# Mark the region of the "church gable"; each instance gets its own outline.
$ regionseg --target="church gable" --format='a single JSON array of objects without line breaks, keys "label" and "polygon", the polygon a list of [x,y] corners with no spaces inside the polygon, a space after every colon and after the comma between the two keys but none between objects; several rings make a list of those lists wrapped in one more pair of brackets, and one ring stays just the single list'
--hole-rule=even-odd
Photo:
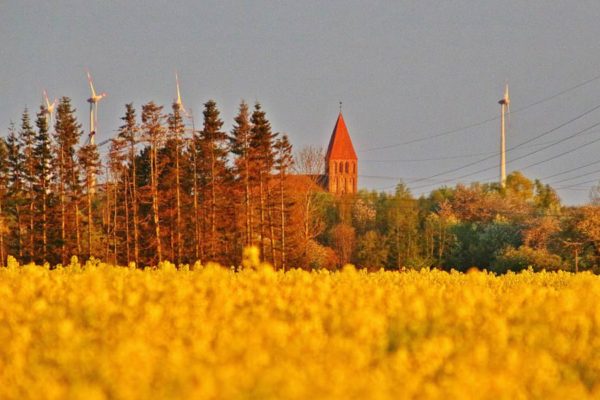
[{"label": "church gable", "polygon": [[352,194],[357,192],[357,157],[343,117],[340,111],[329,144],[326,156],[326,165],[327,187],[328,191],[335,194]]},{"label": "church gable", "polygon": [[341,112],[340,112],[331,136],[326,156],[326,160],[357,160],[357,158],[351,139]]}]

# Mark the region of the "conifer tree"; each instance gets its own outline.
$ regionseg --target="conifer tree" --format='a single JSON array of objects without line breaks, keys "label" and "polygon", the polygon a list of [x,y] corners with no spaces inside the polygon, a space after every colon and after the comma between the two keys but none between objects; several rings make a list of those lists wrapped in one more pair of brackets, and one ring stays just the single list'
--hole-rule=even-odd
[{"label": "conifer tree", "polygon": [[261,254],[265,254],[265,246],[266,230],[268,229],[270,233],[270,248],[271,262],[274,262],[274,249],[272,241],[274,234],[274,227],[272,215],[271,190],[270,186],[271,172],[273,168],[274,160],[273,144],[277,134],[272,132],[270,122],[266,119],[266,114],[262,109],[258,101],[255,105],[251,120],[252,125],[251,136],[251,158],[253,161],[253,173],[257,178],[258,182],[259,200],[259,223]]},{"label": "conifer tree", "polygon": [[251,170],[251,160],[250,156],[251,148],[251,126],[248,106],[243,100],[239,107],[239,112],[235,119],[235,123],[229,139],[230,140],[231,152],[235,155],[234,172],[238,180],[241,184],[243,192],[244,212],[244,244],[247,246],[253,244],[252,219],[251,182],[250,176]]},{"label": "conifer tree", "polygon": [[24,245],[25,255],[25,260],[28,262],[32,261],[35,255],[34,242],[34,193],[35,173],[36,159],[34,153],[34,149],[35,133],[31,124],[29,113],[26,108],[22,114],[21,123],[21,127],[19,131],[19,140],[22,151],[22,169],[21,174],[23,182],[23,200],[26,218],[26,229],[27,233],[26,242]]},{"label": "conifer tree", "polygon": [[48,261],[49,254],[49,242],[48,225],[50,206],[49,202],[51,193],[52,175],[52,154],[51,141],[49,133],[48,118],[45,108],[42,106],[39,113],[37,114],[36,125],[38,129],[35,139],[34,156],[36,161],[35,166],[35,182],[34,186],[36,209],[36,219],[38,222],[41,248],[39,249],[42,256],[38,258],[44,262]]},{"label": "conifer tree", "polygon": [[[80,185],[77,162],[75,158],[77,145],[83,132],[75,116],[75,112],[68,97],[62,97],[57,108],[54,137],[56,145],[55,155],[58,182],[60,214],[60,236],[61,258],[63,265],[67,262],[68,251],[79,254],[81,250],[79,218],[79,207]],[[76,234],[74,246],[67,234],[72,229]],[[68,210],[72,210],[72,220],[69,221]]]},{"label": "conifer tree", "polygon": [[7,142],[8,186],[8,206],[10,214],[15,218],[16,229],[12,229],[13,233],[12,247],[21,260],[23,256],[23,236],[22,213],[21,207],[23,202],[23,157],[21,147],[14,124],[11,122],[8,133]]},{"label": "conifer tree", "polygon": [[92,234],[94,226],[92,211],[92,204],[95,194],[95,189],[96,175],[99,175],[101,168],[100,158],[95,144],[88,143],[80,148],[78,152],[78,157],[82,175],[86,190],[87,231],[87,256],[92,258]]},{"label": "conifer tree", "polygon": [[229,172],[227,166],[227,151],[226,147],[227,134],[221,130],[223,123],[219,116],[219,111],[215,102],[211,100],[205,103],[203,128],[198,138],[201,153],[200,166],[200,175],[204,177],[206,183],[204,199],[207,212],[207,233],[208,255],[211,260],[216,259],[217,251],[221,249],[223,244],[217,230],[217,225],[222,232],[225,228],[224,223],[228,220],[223,217],[227,208],[227,200],[225,190],[225,186],[229,178]]},{"label": "conifer tree", "polygon": [[286,268],[286,237],[288,204],[289,200],[287,198],[285,190],[285,182],[288,172],[293,164],[292,147],[286,134],[277,139],[274,145],[274,149],[276,154],[275,163],[275,169],[278,173],[279,183],[279,193],[280,243],[280,264],[281,268]]},{"label": "conifer tree", "polygon": [[5,215],[5,204],[7,193],[7,187],[9,167],[8,162],[8,151],[5,139],[0,137],[0,266],[5,265],[6,261],[6,256],[5,235],[9,232],[8,221]]},{"label": "conifer tree", "polygon": [[[172,236],[174,240],[174,249],[173,260],[178,264],[182,262],[183,241],[182,236],[183,227],[182,220],[182,206],[181,168],[182,156],[181,152],[182,146],[182,140],[185,132],[185,128],[179,104],[175,101],[172,105],[172,112],[168,117],[168,139],[166,149],[168,156],[173,162],[172,167],[167,175],[166,183],[168,184],[169,197],[174,197],[175,214],[172,220]],[[174,175],[174,180],[170,178]]]},{"label": "conifer tree", "polygon": [[154,236],[156,253],[159,262],[163,260],[160,217],[159,210],[158,178],[160,174],[158,160],[158,151],[164,140],[164,128],[163,123],[164,117],[162,113],[162,106],[157,106],[154,102],[150,102],[142,107],[142,130],[149,145],[150,177],[150,185],[152,204],[152,217],[154,225]]},{"label": "conifer tree", "polygon": [[194,233],[193,237],[194,245],[194,259],[198,260],[204,257],[203,248],[201,242],[203,235],[202,225],[200,221],[200,193],[199,193],[201,184],[199,171],[200,169],[201,149],[199,136],[193,125],[192,127],[192,135],[191,139],[188,143],[187,150],[187,158],[189,159],[187,173],[191,182],[193,217],[193,225]]},{"label": "conifer tree", "polygon": [[128,147],[129,166],[130,172],[127,180],[130,184],[130,192],[129,203],[131,208],[133,235],[134,260],[138,266],[140,261],[139,246],[139,228],[138,205],[139,200],[137,186],[136,151],[136,145],[138,140],[139,128],[136,119],[135,109],[132,103],[126,104],[126,111],[125,116],[120,119],[125,122],[120,128],[118,136],[127,143]]},{"label": "conifer tree", "polygon": [[[118,249],[116,236],[117,237],[124,232],[124,240],[119,241],[125,246],[125,259],[128,264],[131,260],[130,238],[129,203],[130,202],[129,195],[130,188],[129,179],[129,170],[126,165],[128,144],[123,137],[119,136],[112,140],[108,156],[108,176],[114,180],[114,198],[116,198],[114,212],[113,250],[118,261],[124,258],[119,256]],[[106,199],[108,200],[108,191]],[[121,224],[121,220],[124,220]]]}]

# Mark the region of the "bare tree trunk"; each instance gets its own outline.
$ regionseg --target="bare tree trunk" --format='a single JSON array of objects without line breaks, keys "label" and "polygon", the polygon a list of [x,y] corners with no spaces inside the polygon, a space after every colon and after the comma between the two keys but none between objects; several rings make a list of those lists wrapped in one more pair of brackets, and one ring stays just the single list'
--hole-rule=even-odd
[{"label": "bare tree trunk", "polygon": [[193,198],[194,218],[194,228],[195,260],[199,260],[200,256],[200,235],[199,228],[200,230],[199,221],[198,182],[197,181],[197,165],[195,143],[193,146],[193,186],[194,194]]},{"label": "bare tree trunk", "polygon": [[92,202],[91,181],[91,177],[87,177],[87,222],[88,226],[87,245],[87,250],[88,258],[92,258],[92,249],[91,251],[92,245]]},{"label": "bare tree trunk", "polygon": [[246,220],[246,238],[245,245],[253,245],[252,224],[251,194],[249,179],[249,158],[247,154],[245,156],[245,174],[244,178],[245,188],[245,198]]},{"label": "bare tree trunk", "polygon": [[162,252],[161,237],[159,215],[158,195],[157,168],[157,148],[156,139],[153,139],[151,145],[151,181],[152,201],[153,219],[155,227],[155,231],[156,249],[159,263],[162,261]]},{"label": "bare tree trunk", "polygon": [[137,209],[137,204],[138,200],[137,195],[137,185],[136,181],[137,177],[136,170],[136,166],[134,142],[132,142],[130,148],[130,158],[132,165],[132,177],[131,181],[132,191],[131,195],[132,197],[133,224],[134,236],[134,259],[136,266],[139,265],[139,225]]},{"label": "bare tree trunk", "polygon": [[47,254],[48,250],[47,245],[48,245],[47,234],[47,200],[46,187],[45,182],[42,186],[42,256],[43,262],[47,262]]},{"label": "bare tree trunk", "polygon": [[5,262],[5,258],[4,237],[4,231],[6,227],[5,224],[6,222],[3,213],[2,202],[4,201],[0,200],[0,266],[2,266],[6,265]]},{"label": "bare tree trunk", "polygon": [[126,254],[127,264],[131,263],[130,236],[130,231],[129,208],[129,187],[128,176],[129,175],[125,174],[124,179],[123,196],[124,194],[124,212],[125,222]]},{"label": "bare tree trunk", "polygon": [[17,204],[16,208],[17,224],[18,228],[17,233],[17,241],[18,251],[19,261],[23,261],[23,248],[22,239],[23,233],[22,220],[21,215],[20,208]]},{"label": "bare tree trunk", "polygon": [[211,194],[210,217],[210,256],[214,262],[215,253],[216,253],[215,247],[216,235],[216,188],[215,165],[215,158],[214,149],[211,148]]},{"label": "bare tree trunk", "polygon": [[439,238],[438,257],[438,262],[440,266],[442,264],[441,263],[445,249],[446,239],[446,234],[445,223],[440,222]]},{"label": "bare tree trunk", "polygon": [[172,220],[170,224],[169,235],[169,243],[170,257],[170,261],[177,262],[175,261],[176,257],[176,253],[175,232],[175,222],[174,224]]},{"label": "bare tree trunk", "polygon": [[305,200],[304,219],[304,235],[303,239],[304,245],[303,253],[305,256],[308,252],[308,245],[310,237],[310,218],[311,200],[312,196],[311,196],[310,192],[307,192]]},{"label": "bare tree trunk", "polygon": [[267,182],[267,215],[269,227],[270,239],[269,244],[270,242],[270,250],[271,262],[275,268],[276,267],[275,248],[275,244],[274,223],[272,213],[273,203],[271,194],[271,190],[269,187],[269,182]]},{"label": "bare tree trunk", "polygon": [[34,222],[34,205],[33,188],[33,184],[30,188],[29,215],[29,257],[31,262],[35,261],[34,260],[35,254]]},{"label": "bare tree trunk", "polygon": [[180,158],[179,137],[177,134],[176,141],[176,161],[175,165],[176,173],[176,213],[176,253],[176,264],[180,265],[182,258],[182,243],[181,220],[181,204],[180,181]]},{"label": "bare tree trunk", "polygon": [[60,192],[61,214],[61,260],[63,265],[67,264],[66,263],[66,214],[65,193],[64,182],[61,181],[60,186]]},{"label": "bare tree trunk", "polygon": [[261,256],[264,256],[265,252],[264,239],[264,231],[265,217],[264,213],[265,209],[264,202],[264,194],[263,181],[262,170],[259,173],[259,179],[260,213],[260,224],[259,228],[260,234],[260,244]]},{"label": "bare tree trunk", "polygon": [[286,221],[285,214],[284,177],[283,172],[280,175],[280,226],[281,232],[280,236],[281,244],[281,268],[286,269],[286,234],[285,236]]},{"label": "bare tree trunk", "polygon": [[118,252],[117,228],[118,206],[118,197],[117,199],[118,192],[118,188],[116,180],[113,184],[113,197],[114,201],[113,214],[113,264],[118,266],[118,258],[117,260]]},{"label": "bare tree trunk", "polygon": [[103,214],[103,218],[105,227],[105,231],[104,250],[105,254],[104,258],[108,263],[110,252],[110,242],[111,222],[110,218],[111,206],[110,185],[109,180],[109,176],[107,173],[107,179],[105,185],[106,202],[106,206]]},{"label": "bare tree trunk", "polygon": [[[76,194],[75,200],[75,207],[74,211],[75,213],[75,223],[76,237],[77,255],[80,256],[82,252],[81,247],[80,219],[79,207],[79,203],[80,199],[78,193],[74,193]],[[72,164],[71,173],[71,177],[73,185],[77,182],[77,179],[74,166]]]},{"label": "bare tree trunk", "polygon": [[76,235],[77,255],[80,256],[81,254],[81,238],[80,227],[79,206],[79,199],[78,197],[75,201],[75,217],[76,231]]}]

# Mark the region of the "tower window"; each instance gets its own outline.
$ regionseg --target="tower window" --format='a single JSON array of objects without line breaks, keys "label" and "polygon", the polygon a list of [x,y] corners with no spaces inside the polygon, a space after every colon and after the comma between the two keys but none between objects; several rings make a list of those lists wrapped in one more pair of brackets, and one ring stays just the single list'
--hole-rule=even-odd
[{"label": "tower window", "polygon": [[349,173],[349,163],[350,162],[346,161],[345,166],[345,172],[348,173]]}]

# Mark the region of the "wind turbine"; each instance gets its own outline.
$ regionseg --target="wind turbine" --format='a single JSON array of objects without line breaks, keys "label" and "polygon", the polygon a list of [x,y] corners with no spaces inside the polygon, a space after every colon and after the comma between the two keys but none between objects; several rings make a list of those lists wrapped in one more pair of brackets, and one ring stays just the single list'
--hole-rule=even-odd
[{"label": "wind turbine", "polygon": [[47,92],[44,88],[43,93],[43,102],[45,105],[43,110],[46,115],[46,119],[48,127],[49,128],[51,127],[52,119],[52,115],[57,104],[57,100],[56,97],[52,103],[50,103],[47,93]]},{"label": "wind turbine", "polygon": [[99,94],[96,93],[91,76],[89,71],[87,71],[87,75],[89,84],[91,91],[91,97],[86,101],[90,103],[90,120],[89,143],[93,145],[94,143],[94,138],[96,131],[97,122],[98,102],[108,95],[103,92]]},{"label": "wind turbine", "polygon": [[506,131],[505,116],[506,114],[510,115],[510,103],[508,83],[506,83],[504,95],[502,99],[498,102],[501,106],[501,140],[500,169],[500,184],[503,189],[506,187]]},{"label": "wind turbine", "polygon": [[189,117],[190,114],[187,111],[183,105],[181,97],[180,90],[179,81],[177,72],[175,72],[176,82],[176,89],[177,97],[175,101],[175,102],[184,115]]}]

